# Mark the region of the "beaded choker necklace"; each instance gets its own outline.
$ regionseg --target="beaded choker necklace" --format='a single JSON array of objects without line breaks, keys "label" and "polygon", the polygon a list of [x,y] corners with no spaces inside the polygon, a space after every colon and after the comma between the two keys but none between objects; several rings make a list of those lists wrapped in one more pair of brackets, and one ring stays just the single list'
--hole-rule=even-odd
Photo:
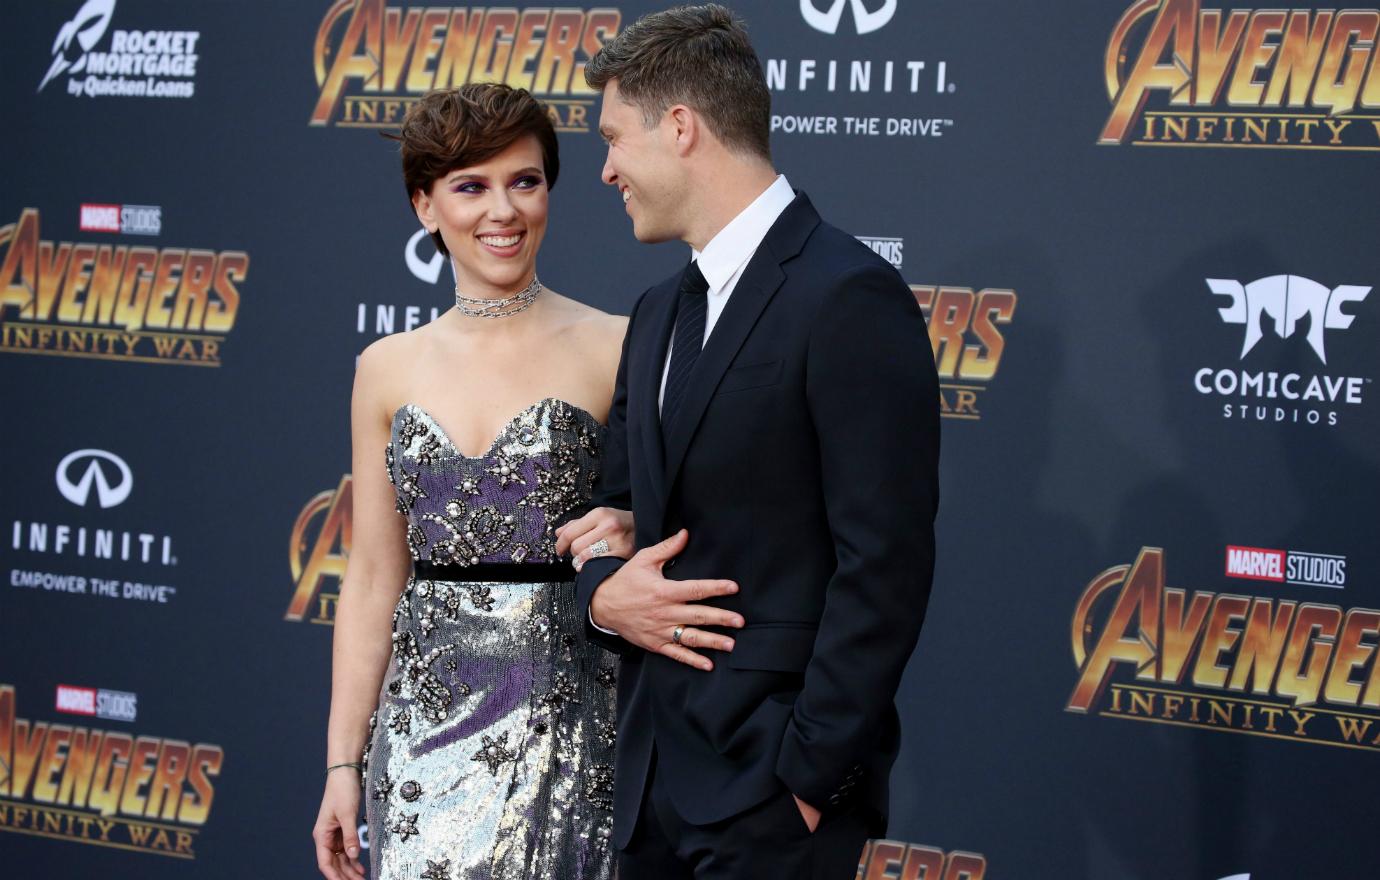
[{"label": "beaded choker necklace", "polygon": [[530,307],[544,288],[534,272],[534,277],[528,286],[508,297],[497,299],[480,299],[468,297],[462,294],[457,283],[455,291],[455,308],[462,314],[468,317],[495,318],[506,317],[520,312]]}]

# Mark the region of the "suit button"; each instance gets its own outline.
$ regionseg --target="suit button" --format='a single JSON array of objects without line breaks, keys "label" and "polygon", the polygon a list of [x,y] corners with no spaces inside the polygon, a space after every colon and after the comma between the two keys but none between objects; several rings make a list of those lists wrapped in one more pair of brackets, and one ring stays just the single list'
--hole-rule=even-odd
[{"label": "suit button", "polygon": [[837,806],[841,801],[841,797],[839,794],[835,793],[828,798],[828,802],[830,805]]}]

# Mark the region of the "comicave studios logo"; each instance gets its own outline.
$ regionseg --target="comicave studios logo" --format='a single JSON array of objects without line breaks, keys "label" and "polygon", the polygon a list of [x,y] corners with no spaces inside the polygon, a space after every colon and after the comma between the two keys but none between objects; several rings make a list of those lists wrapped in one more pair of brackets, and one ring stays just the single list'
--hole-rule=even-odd
[{"label": "comicave studios logo", "polygon": [[67,92],[72,95],[171,98],[190,98],[194,96],[199,32],[180,30],[114,30],[103,51],[97,50],[106,34],[115,11],[115,0],[89,0],[78,9],[73,19],[59,29],[51,49],[53,59],[37,90],[41,92],[48,83],[64,73],[68,75]]},{"label": "comicave studios logo", "polygon": [[816,7],[816,0],[800,0],[800,11],[807,24],[816,30],[833,35],[838,32],[845,5],[850,9],[858,34],[862,35],[878,30],[886,25],[895,14],[899,0],[886,0],[876,11],[869,11],[864,0],[829,0],[829,7],[822,11]]},{"label": "comicave studios logo", "polygon": [[[1356,316],[1342,311],[1344,305],[1364,302],[1372,287],[1345,284],[1332,287],[1295,275],[1274,275],[1245,284],[1229,279],[1206,279],[1211,294],[1231,300],[1217,309],[1223,323],[1245,327],[1239,358],[1244,362],[1257,349],[1268,324],[1280,340],[1286,341],[1302,335],[1321,366],[1328,367],[1326,333],[1349,330]],[[1193,382],[1198,394],[1223,397],[1222,418],[1248,421],[1335,426],[1344,408],[1362,405],[1365,387],[1372,381],[1369,377],[1256,369],[1203,367],[1195,372]],[[1300,333],[1306,322],[1307,333]]]},{"label": "comicave studios logo", "polygon": [[1263,317],[1267,315],[1273,320],[1276,333],[1283,339],[1292,338],[1301,319],[1309,318],[1308,342],[1322,363],[1326,364],[1324,331],[1330,329],[1349,329],[1355,317],[1341,312],[1342,303],[1363,301],[1372,288],[1353,285],[1340,285],[1330,290],[1322,284],[1298,276],[1276,275],[1244,285],[1232,280],[1208,279],[1207,283],[1213,293],[1231,297],[1233,304],[1218,310],[1225,323],[1246,325],[1246,333],[1241,355],[1243,359],[1263,336],[1261,325]]}]

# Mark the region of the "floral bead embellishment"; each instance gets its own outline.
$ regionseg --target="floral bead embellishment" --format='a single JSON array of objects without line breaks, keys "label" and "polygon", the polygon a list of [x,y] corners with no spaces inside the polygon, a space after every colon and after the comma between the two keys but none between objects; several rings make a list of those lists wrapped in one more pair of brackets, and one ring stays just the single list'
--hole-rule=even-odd
[{"label": "floral bead embellishment", "polygon": [[515,759],[516,755],[507,749],[509,735],[506,731],[496,739],[486,734],[482,736],[483,746],[472,756],[471,761],[486,763],[492,775],[496,775],[499,767]]},{"label": "floral bead embellishment", "polygon": [[410,815],[400,815],[388,829],[390,831],[397,835],[401,841],[407,841],[409,837],[419,834],[417,823],[420,813],[415,813]]},{"label": "floral bead embellishment", "polygon": [[564,672],[556,672],[553,678],[551,691],[541,697],[540,702],[551,710],[557,716],[561,715],[567,704],[579,704],[577,689],[574,684]]},{"label": "floral bead embellishment", "polygon": [[397,490],[398,512],[405,514],[415,505],[418,499],[423,499],[428,497],[420,485],[420,472],[409,472],[400,468],[401,475],[396,484]]},{"label": "floral bead embellishment", "polygon": [[394,787],[394,783],[390,779],[386,771],[375,784],[375,788],[374,799],[382,801],[386,800],[390,795]]},{"label": "floral bead embellishment", "polygon": [[433,861],[429,859],[427,861],[427,868],[420,875],[421,880],[452,880],[450,872],[450,860]]},{"label": "floral bead embellishment", "polygon": [[485,471],[499,480],[500,488],[505,488],[512,484],[526,485],[526,481],[521,474],[519,462],[513,458],[502,454],[494,455],[494,464]]}]

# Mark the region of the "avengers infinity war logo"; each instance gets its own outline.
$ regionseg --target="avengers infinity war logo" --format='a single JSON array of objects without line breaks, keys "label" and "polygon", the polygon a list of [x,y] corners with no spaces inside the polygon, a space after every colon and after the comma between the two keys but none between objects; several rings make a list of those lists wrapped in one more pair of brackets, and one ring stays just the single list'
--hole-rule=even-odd
[{"label": "avengers infinity war logo", "polygon": [[889,840],[871,840],[866,843],[859,864],[856,876],[859,880],[887,880],[892,877],[907,880],[984,880],[987,873],[987,859],[981,854],[956,850],[948,853],[935,847]]},{"label": "avengers infinity war logo", "polygon": [[219,367],[222,341],[234,326],[240,302],[238,284],[246,278],[250,257],[244,252],[175,247],[132,246],[41,240],[39,209],[25,208],[17,222],[0,227],[0,247],[6,248],[0,267],[0,351],[126,361]]},{"label": "avengers infinity war logo", "polygon": [[557,131],[589,132],[595,93],[584,81],[584,63],[617,34],[622,17],[618,9],[549,7],[514,8],[386,6],[383,0],[336,0],[324,15],[314,43],[313,60],[319,95],[309,120],[310,125],[373,128],[398,126],[409,105],[429,90],[456,87],[471,82],[499,82],[526,89],[543,100]]},{"label": "avengers infinity war logo", "polygon": [[1098,139],[1103,144],[1363,151],[1380,151],[1380,65],[1376,62],[1376,39],[1380,32],[1380,9],[1203,9],[1198,0],[1138,0],[1127,9],[1111,34],[1104,61],[1104,77],[1113,109]]},{"label": "avengers infinity war logo", "polygon": [[971,288],[927,285],[909,285],[925,316],[940,383],[942,417],[969,420],[981,420],[980,398],[997,372],[1005,348],[1005,340],[1000,328],[1011,323],[1017,300],[1013,290],[984,289],[975,293]]},{"label": "avengers infinity war logo", "polygon": [[196,836],[209,817],[214,797],[212,778],[220,775],[225,753],[220,746],[155,736],[141,735],[16,717],[16,687],[0,684],[0,831],[52,838],[194,860]]},{"label": "avengers infinity war logo", "polygon": [[[352,540],[352,476],[345,474],[336,489],[320,492],[303,507],[292,529],[289,558],[295,591],[283,619],[296,622],[308,619],[313,623],[333,624],[340,583],[344,575]],[[324,588],[328,581],[333,581],[337,589],[328,593]]]},{"label": "avengers infinity war logo", "polygon": [[1133,564],[1108,568],[1087,585],[1072,618],[1072,648],[1080,677],[1065,709],[1071,712],[1365,750],[1380,751],[1380,667],[1375,660],[1380,611],[1288,599],[1166,588],[1164,550],[1144,547]]}]

